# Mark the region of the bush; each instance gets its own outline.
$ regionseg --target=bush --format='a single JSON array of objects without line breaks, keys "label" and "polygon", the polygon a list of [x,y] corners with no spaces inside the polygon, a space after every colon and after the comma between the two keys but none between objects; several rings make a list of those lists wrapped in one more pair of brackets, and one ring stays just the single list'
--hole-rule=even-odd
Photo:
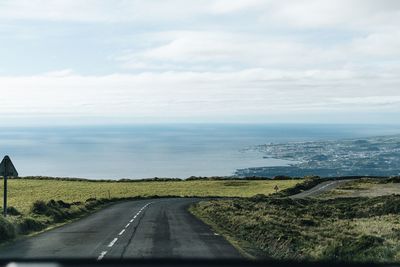
[{"label": "bush", "polygon": [[7,220],[2,216],[0,216],[0,241],[6,241],[15,238],[16,234],[15,227]]},{"label": "bush", "polygon": [[21,212],[20,212],[14,207],[11,206],[7,208],[7,214],[13,216],[17,216],[21,215]]},{"label": "bush", "polygon": [[303,182],[298,184],[293,187],[288,188],[279,192],[272,194],[272,196],[282,197],[286,197],[294,195],[310,189],[325,181],[330,181],[327,179],[312,177],[314,178],[309,178],[307,179]]},{"label": "bush", "polygon": [[264,201],[269,198],[267,197],[269,196],[267,196],[263,194],[258,194],[256,195],[255,195],[252,197],[250,199],[256,202]]},{"label": "bush", "polygon": [[69,203],[67,203],[61,200],[58,200],[57,203],[58,206],[64,208],[70,208],[72,205]]},{"label": "bush", "polygon": [[71,206],[71,204],[66,203],[62,201],[59,201],[51,200],[46,203],[43,201],[39,200],[39,201],[34,202],[32,208],[32,213],[42,215],[44,215],[52,218],[54,222],[62,222],[66,220],[71,218],[71,214],[67,211]]},{"label": "bush", "polygon": [[86,209],[90,210],[96,208],[100,203],[101,202],[95,199],[94,200],[86,201],[85,206]]},{"label": "bush", "polygon": [[[11,207],[7,207],[7,215],[13,216],[17,216],[21,215],[21,211],[20,213],[15,207],[9,206]],[[3,210],[4,209],[0,208],[0,214],[3,214]]]},{"label": "bush", "polygon": [[48,207],[44,201],[40,200],[36,201],[32,204],[32,206],[31,211],[36,214],[46,215],[48,212]]},{"label": "bush", "polygon": [[389,183],[400,183],[400,176],[394,176],[396,177],[391,177],[387,179],[383,179],[378,182],[384,184]]},{"label": "bush", "polygon": [[42,222],[31,217],[26,217],[19,223],[17,227],[20,234],[27,234],[31,232],[43,230],[45,227],[46,229],[46,224]]},{"label": "bush", "polygon": [[[369,235],[363,235],[357,238],[353,238],[347,237],[333,243],[325,250],[324,255],[327,259],[331,260],[348,261],[375,261],[377,257],[375,256],[378,254],[382,254],[382,251],[385,251],[382,247],[385,241],[383,238],[375,236]],[[394,255],[386,255],[386,257],[390,257]],[[390,253],[387,249],[386,253]]]},{"label": "bush", "polygon": [[278,175],[274,177],[273,176],[273,180],[289,180],[293,179],[292,177],[283,175]]}]

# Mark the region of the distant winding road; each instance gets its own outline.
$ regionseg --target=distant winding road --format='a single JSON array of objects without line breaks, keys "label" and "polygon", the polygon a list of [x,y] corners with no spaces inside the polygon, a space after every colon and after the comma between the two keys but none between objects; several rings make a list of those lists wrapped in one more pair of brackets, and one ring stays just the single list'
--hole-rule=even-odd
[{"label": "distant winding road", "polygon": [[336,181],[331,181],[323,182],[319,184],[311,189],[295,195],[294,195],[289,198],[297,199],[301,198],[314,197],[326,192],[334,189],[352,180],[334,180]]},{"label": "distant winding road", "polygon": [[115,204],[77,221],[31,237],[24,238],[9,245],[0,247],[0,258],[27,258],[32,259],[39,258],[43,259],[48,258],[54,259],[63,258],[91,258],[99,260],[110,258],[232,258],[240,258],[241,256],[236,249],[232,246],[222,237],[214,233],[211,228],[200,221],[187,211],[188,205],[202,200],[193,198],[169,198],[165,199],[143,200],[131,201]]}]

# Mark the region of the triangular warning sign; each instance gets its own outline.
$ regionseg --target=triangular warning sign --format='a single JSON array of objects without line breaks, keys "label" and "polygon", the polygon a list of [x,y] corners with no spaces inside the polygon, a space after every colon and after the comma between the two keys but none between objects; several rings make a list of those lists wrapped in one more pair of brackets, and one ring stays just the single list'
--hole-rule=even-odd
[{"label": "triangular warning sign", "polygon": [[13,164],[9,156],[5,156],[1,163],[0,164],[0,176],[6,177],[4,176],[18,177],[18,173]]}]

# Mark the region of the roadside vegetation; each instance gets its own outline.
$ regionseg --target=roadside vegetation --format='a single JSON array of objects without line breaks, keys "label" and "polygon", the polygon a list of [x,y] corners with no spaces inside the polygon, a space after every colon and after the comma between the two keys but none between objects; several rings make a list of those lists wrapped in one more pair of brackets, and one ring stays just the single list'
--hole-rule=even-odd
[{"label": "roadside vegetation", "polygon": [[[381,196],[365,197],[351,196],[344,198],[336,198],[331,194],[329,198],[291,199],[283,196],[285,191],[271,196],[258,195],[251,198],[241,198],[206,201],[193,206],[191,211],[222,234],[235,245],[254,257],[283,260],[313,261],[318,260],[354,262],[400,262],[400,195],[385,194]],[[347,182],[343,187],[356,191],[366,185],[394,185],[397,180],[389,179],[364,179]]]},{"label": "roadside vegetation", "polygon": [[275,186],[278,186],[279,190],[283,190],[302,182],[302,180],[205,180],[198,180],[184,181],[180,180],[164,181],[117,182],[107,182],[84,180],[79,181],[54,179],[30,179],[9,179],[8,184],[9,191],[8,196],[8,204],[24,214],[29,213],[32,205],[35,201],[48,201],[52,199],[59,200],[69,203],[80,202],[84,202],[88,199],[98,199],[140,197],[161,196],[196,197],[250,197],[259,194],[263,194],[268,195],[275,192]]},{"label": "roadside vegetation", "polygon": [[7,219],[0,215],[0,242],[7,241],[16,237],[19,235],[24,235],[43,230],[48,227],[67,222],[81,217],[97,210],[108,203],[120,200],[118,199],[88,199],[87,201],[81,202],[67,203],[61,200],[57,201],[53,200],[45,201],[40,200],[33,202],[28,212],[24,213],[20,213],[15,207],[8,207],[8,214]]},{"label": "roadside vegetation", "polygon": [[374,197],[384,195],[396,194],[400,194],[400,177],[394,177],[386,179],[381,179],[365,178],[351,181],[342,185],[335,189],[325,193],[320,196],[320,198],[350,197]]},{"label": "roadside vegetation", "polygon": [[[100,208],[112,202],[123,200],[156,197],[249,197],[259,194],[264,194],[268,195],[280,190],[286,189],[302,182],[300,179],[270,180],[256,178],[252,179],[198,178],[193,177],[187,181],[176,179],[159,179],[136,181],[123,180],[119,181],[95,181],[80,179],[66,179],[62,178],[54,179],[46,177],[32,177],[20,179],[8,179],[8,215],[6,219],[0,215],[0,242],[8,240],[17,236],[43,230],[50,226],[64,223],[83,216]],[[0,185],[4,183],[0,180]]]},{"label": "roadside vegetation", "polygon": [[286,197],[295,195],[311,189],[321,183],[333,179],[327,178],[321,178],[318,176],[308,176],[300,182],[291,187],[289,187],[274,193],[270,196],[277,197]]}]

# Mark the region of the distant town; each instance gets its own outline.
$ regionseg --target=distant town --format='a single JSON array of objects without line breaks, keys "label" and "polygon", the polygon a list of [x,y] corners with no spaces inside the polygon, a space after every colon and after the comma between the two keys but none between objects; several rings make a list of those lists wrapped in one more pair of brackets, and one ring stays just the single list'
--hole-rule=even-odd
[{"label": "distant town", "polygon": [[400,175],[400,135],[386,136],[358,139],[346,139],[334,141],[298,142],[279,144],[266,144],[250,148],[250,150],[256,150],[265,155],[264,158],[274,158],[288,160],[293,162],[289,166],[269,167],[255,167],[242,169],[238,169],[234,175],[241,177],[257,176],[272,177],[280,175],[295,177],[301,177],[311,175],[317,175],[323,177],[354,176],[396,176]]}]

